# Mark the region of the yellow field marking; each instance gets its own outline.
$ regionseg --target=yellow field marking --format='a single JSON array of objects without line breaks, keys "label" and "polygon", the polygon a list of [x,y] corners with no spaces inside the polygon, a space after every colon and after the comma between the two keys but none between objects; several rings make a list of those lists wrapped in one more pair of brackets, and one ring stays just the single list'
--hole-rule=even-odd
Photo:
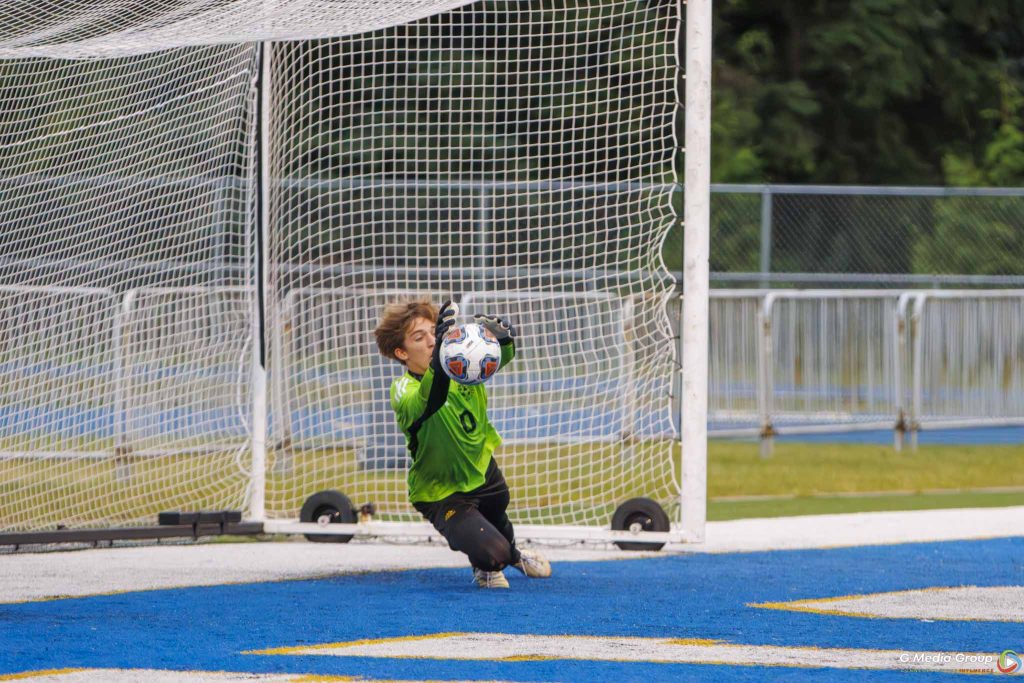
[{"label": "yellow field marking", "polygon": [[260,650],[244,651],[240,654],[257,655],[284,655],[313,650],[331,650],[341,648],[374,645],[447,638],[460,636],[471,635],[463,632],[444,632],[440,633],[424,635],[391,637],[376,639],[366,639],[322,644],[269,648]]},{"label": "yellow field marking", "polygon": [[[564,660],[675,664],[685,663],[756,667],[829,668],[853,670],[906,670],[981,673],[994,673],[998,655],[994,653],[939,651],[932,652],[882,649],[737,644],[710,639],[684,638],[678,639],[643,637],[543,635],[490,633],[440,633],[431,635],[355,641],[342,643],[264,650],[259,653],[340,656],[417,660],[520,662]],[[448,640],[442,647],[424,641],[437,641]]]},{"label": "yellow field marking", "polygon": [[[725,641],[710,639],[675,639],[659,641],[665,645],[696,646],[707,646],[724,644]],[[532,661],[551,661],[564,659],[564,657],[549,655],[515,655],[496,659],[495,661],[509,662]],[[560,636],[562,637],[578,639],[598,639],[603,637],[593,636]],[[627,662],[633,660],[614,660]]]},{"label": "yellow field marking", "polygon": [[24,680],[32,678],[47,676],[59,675],[71,673],[75,673],[88,670],[83,668],[64,668],[62,669],[55,669],[28,671],[12,674],[8,674],[0,675],[0,681]]},{"label": "yellow field marking", "polygon": [[520,655],[518,656],[512,656],[497,658],[492,661],[509,662],[547,661],[553,661],[559,659],[553,656],[533,655]]},{"label": "yellow field marking", "polygon": [[[862,594],[853,594],[830,597],[781,602],[747,603],[746,606],[754,608],[808,613],[832,616],[872,619],[910,619],[919,620],[923,618],[934,621],[950,621],[954,622],[967,621],[975,622],[996,621],[1005,621],[970,617],[947,617],[930,615],[926,617],[914,616],[905,616],[846,610],[835,607],[824,607],[845,601],[886,596],[905,595],[928,592],[939,592],[967,588],[979,588],[978,586],[946,586]],[[986,586],[981,588],[1019,588],[1019,586]],[[1024,613],[1020,618],[1015,621],[1024,621]]]}]

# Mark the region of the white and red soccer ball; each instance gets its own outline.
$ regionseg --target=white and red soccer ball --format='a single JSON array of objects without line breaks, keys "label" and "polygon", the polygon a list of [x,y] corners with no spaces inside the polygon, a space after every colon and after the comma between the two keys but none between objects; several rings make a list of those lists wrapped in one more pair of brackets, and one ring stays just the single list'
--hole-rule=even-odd
[{"label": "white and red soccer ball", "polygon": [[500,366],[501,348],[495,337],[490,331],[478,324],[471,323],[451,328],[442,342],[440,352],[440,359],[443,370],[455,382],[466,385],[482,384],[495,374]]}]

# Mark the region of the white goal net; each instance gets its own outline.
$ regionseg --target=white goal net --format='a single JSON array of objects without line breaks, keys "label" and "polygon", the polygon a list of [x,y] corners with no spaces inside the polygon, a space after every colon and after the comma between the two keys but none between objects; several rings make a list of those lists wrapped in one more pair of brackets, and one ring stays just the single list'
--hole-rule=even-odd
[{"label": "white goal net", "polygon": [[[152,523],[158,510],[247,508],[257,496],[266,519],[295,518],[306,496],[337,488],[356,504],[373,503],[384,520],[418,519],[405,497],[406,452],[386,395],[401,366],[379,357],[371,335],[384,304],[403,297],[458,298],[466,315],[484,311],[508,317],[518,329],[517,358],[489,384],[489,415],[506,442],[496,456],[513,490],[512,518],[523,523],[607,525],[615,506],[636,495],[656,499],[677,519],[681,475],[671,387],[679,365],[665,307],[674,285],[661,259],[663,240],[677,218],[672,206],[679,159],[679,9],[675,0],[289,1],[165,0],[127,11],[119,3],[15,2],[0,7],[0,273],[0,530]],[[266,421],[265,459],[252,456]]]}]

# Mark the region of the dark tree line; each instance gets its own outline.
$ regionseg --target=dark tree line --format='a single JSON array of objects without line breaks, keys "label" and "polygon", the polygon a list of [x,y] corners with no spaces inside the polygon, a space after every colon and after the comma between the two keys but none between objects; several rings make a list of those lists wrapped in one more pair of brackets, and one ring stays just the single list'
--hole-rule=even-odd
[{"label": "dark tree line", "polygon": [[1017,0],[859,0],[852,1],[734,0],[716,3],[714,95],[714,179],[722,182],[835,183],[914,185],[971,184],[1012,186],[1024,183],[1024,3]]},{"label": "dark tree line", "polygon": [[[523,191],[514,183],[673,183],[678,156],[666,143],[678,121],[672,87],[677,0],[488,0],[408,25],[341,39],[279,43],[274,50],[275,174],[291,183],[270,201],[276,217],[294,227],[279,255],[286,260],[394,259],[413,253],[420,259],[526,266],[561,248],[567,268],[597,268],[615,241],[620,263],[645,268],[651,220],[639,228],[642,198],[622,195],[601,198],[588,190]],[[716,182],[984,186],[1024,186],[1024,0],[716,0],[714,23],[712,179]],[[160,76],[191,71],[180,59],[217,56],[219,48],[191,49],[73,66],[74,77],[57,83],[42,62],[0,62],[0,101],[24,103],[1,118],[0,151],[8,176],[35,176],[55,198],[46,202],[63,231],[61,187],[45,178],[73,171],[87,178],[94,197],[117,196],[124,178],[98,184],[97,176],[151,175],[240,179],[254,167],[243,143],[253,122],[251,97],[231,114],[235,137],[229,146],[217,135],[227,126],[194,126],[206,113],[200,97],[187,115],[179,115],[190,80]],[[776,197],[771,268],[780,271],[1024,274],[1024,199],[960,199],[900,205],[858,200],[811,203]],[[714,198],[712,270],[758,270],[760,240],[759,197]],[[125,131],[106,132],[113,121],[153,149],[227,150],[192,166],[180,154],[133,170],[119,144],[91,144],[89,134],[114,140]],[[240,88],[252,79],[253,55],[240,54],[227,70],[203,63],[191,73],[231,73]],[[429,184],[402,192],[337,184],[363,178],[423,180]],[[123,85],[144,81],[145,102],[110,88],[105,79],[111,65],[124,70]],[[674,230],[663,253],[671,269],[680,266],[680,231]],[[431,236],[437,225],[455,225],[466,234],[449,245]],[[39,215],[21,211],[7,223],[27,222],[26,235],[39,234]],[[366,230],[398,225],[392,240],[365,238]],[[215,231],[221,211],[201,213],[195,222]],[[232,224],[243,230],[246,218],[239,212]]]},{"label": "dark tree line", "polygon": [[[1024,186],[1024,2],[1013,0],[725,0],[715,4],[712,175],[716,182],[823,184],[975,186]],[[885,201],[803,202],[802,216],[795,216],[798,197],[785,200],[795,205],[789,222],[776,197],[772,268],[781,271],[1024,274],[1024,198],[989,200]],[[757,270],[760,227],[757,214],[728,205],[730,198],[718,197],[713,204],[712,270]],[[674,238],[666,248],[671,265],[679,246]]]}]

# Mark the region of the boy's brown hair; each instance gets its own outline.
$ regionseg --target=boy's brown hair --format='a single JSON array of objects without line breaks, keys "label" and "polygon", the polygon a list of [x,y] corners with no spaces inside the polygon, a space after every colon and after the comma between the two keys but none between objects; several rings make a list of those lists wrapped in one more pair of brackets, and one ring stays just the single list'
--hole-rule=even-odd
[{"label": "boy's brown hair", "polygon": [[438,313],[437,307],[427,299],[392,303],[385,306],[380,322],[374,331],[377,345],[380,352],[385,357],[403,362],[395,356],[395,350],[403,347],[406,335],[409,331],[414,321],[419,318],[425,318],[432,322],[436,321]]}]

